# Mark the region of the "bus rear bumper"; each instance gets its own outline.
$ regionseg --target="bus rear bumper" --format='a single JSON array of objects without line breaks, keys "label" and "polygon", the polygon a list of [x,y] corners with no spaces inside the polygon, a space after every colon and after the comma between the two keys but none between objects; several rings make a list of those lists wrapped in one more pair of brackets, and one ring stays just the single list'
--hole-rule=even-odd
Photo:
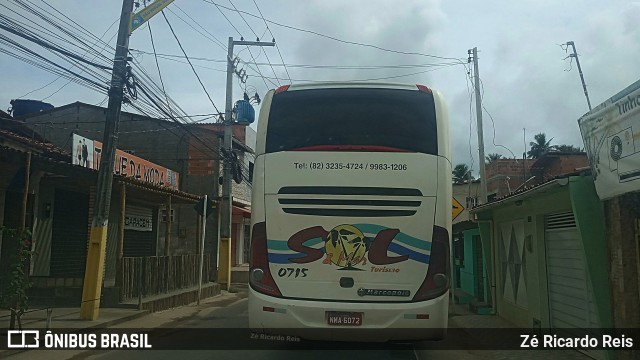
[{"label": "bus rear bumper", "polygon": [[[438,340],[444,338],[448,324],[448,292],[437,298],[415,303],[354,303],[281,299],[262,294],[249,288],[249,327],[252,332],[279,335],[292,335],[311,340],[346,341],[373,341],[378,342],[397,341]],[[328,325],[328,312],[362,313],[362,324],[357,326]]]}]

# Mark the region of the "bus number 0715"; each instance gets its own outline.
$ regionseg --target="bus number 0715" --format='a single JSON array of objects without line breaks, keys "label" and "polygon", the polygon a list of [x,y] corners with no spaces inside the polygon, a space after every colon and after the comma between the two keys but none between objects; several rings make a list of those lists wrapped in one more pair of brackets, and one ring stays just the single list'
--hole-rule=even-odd
[{"label": "bus number 0715", "polygon": [[307,273],[308,269],[306,268],[280,268],[278,271],[278,276],[281,277],[292,277],[292,276],[296,278],[301,277],[307,277]]}]

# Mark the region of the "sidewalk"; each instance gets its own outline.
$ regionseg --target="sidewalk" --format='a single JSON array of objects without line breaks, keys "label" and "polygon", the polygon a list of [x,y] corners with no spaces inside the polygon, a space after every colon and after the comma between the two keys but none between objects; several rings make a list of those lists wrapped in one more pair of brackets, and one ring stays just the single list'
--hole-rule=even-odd
[{"label": "sidewalk", "polygon": [[[496,315],[479,315],[471,312],[468,308],[466,304],[456,304],[450,307],[449,322],[449,327],[464,328],[471,337],[482,345],[483,337],[496,336],[486,329],[516,329],[519,327]],[[504,359],[515,359],[532,360],[536,359],[555,360],[589,360],[601,354],[592,354],[589,356],[576,350],[552,350],[539,349],[535,350],[486,350],[489,354],[488,358],[501,360]]]},{"label": "sidewalk", "polygon": [[[129,321],[148,314],[149,310],[140,310],[129,308],[101,308],[99,312],[99,319],[93,321],[80,319],[80,308],[53,308],[51,312],[51,322],[49,328],[54,329],[64,328],[71,329],[100,328],[108,327],[121,322]],[[43,309],[31,311],[22,315],[22,329],[47,329],[47,311]],[[0,310],[0,328],[8,329],[10,321],[10,311],[6,310]]]},{"label": "sidewalk", "polygon": [[[137,300],[129,303],[124,303],[119,307],[100,308],[98,320],[84,320],[80,318],[80,307],[55,307],[50,309],[50,321],[47,321],[47,310],[36,306],[28,312],[22,315],[21,320],[22,330],[36,329],[41,330],[71,329],[76,333],[90,333],[101,329],[110,328],[145,316],[155,311],[169,310],[183,307],[187,305],[195,305],[197,300],[197,289],[188,288],[173,293],[150,296],[142,299],[142,310],[137,309]],[[0,309],[0,350],[0,359],[29,350],[27,349],[17,349],[1,350],[8,344],[7,333],[10,323],[10,310]],[[210,284],[203,288],[201,305],[214,302],[227,292],[222,292],[219,284]],[[232,287],[241,287],[243,284],[232,284]],[[16,320],[16,331],[18,325]]]}]

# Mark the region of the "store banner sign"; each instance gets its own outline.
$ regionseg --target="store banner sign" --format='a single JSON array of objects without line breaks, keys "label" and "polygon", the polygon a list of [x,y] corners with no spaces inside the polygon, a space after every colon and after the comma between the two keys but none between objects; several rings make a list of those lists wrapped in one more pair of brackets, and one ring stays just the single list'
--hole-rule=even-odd
[{"label": "store banner sign", "polygon": [[578,120],[586,151],[590,161],[597,193],[601,200],[609,199],[626,193],[640,190],[640,80],[633,84],[598,106]]},{"label": "store banner sign", "polygon": [[[118,149],[116,149],[116,156],[114,164],[114,174],[133,178],[156,185],[178,190],[179,185],[179,174],[171,170],[141,158]],[[97,170],[99,169],[102,152],[102,142],[96,141],[73,134],[72,159],[73,164]]]}]

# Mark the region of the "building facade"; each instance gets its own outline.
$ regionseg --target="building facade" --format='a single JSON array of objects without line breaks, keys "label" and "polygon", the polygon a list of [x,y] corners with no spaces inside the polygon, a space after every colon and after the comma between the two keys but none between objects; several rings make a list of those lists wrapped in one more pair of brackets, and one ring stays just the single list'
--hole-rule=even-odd
[{"label": "building facade", "polygon": [[[205,195],[216,200],[221,193],[220,181],[222,156],[220,149],[223,134],[221,124],[181,124],[161,119],[156,119],[122,111],[119,125],[118,148],[128,153],[148,160],[180,174],[179,191],[200,196]],[[101,141],[107,109],[78,102],[71,104],[29,115],[22,118],[26,126],[37,127],[47,125],[42,135],[50,142],[63,148],[72,148],[71,141],[74,134],[93,140]],[[158,229],[159,244],[154,250],[157,255],[186,255],[196,253],[199,246],[198,235],[201,227],[192,205],[170,203],[167,197],[160,211],[159,221],[166,224]],[[244,143],[252,139],[252,129],[238,125],[233,126],[233,149],[243,166],[244,178],[241,184],[233,183],[234,197],[232,235],[233,263],[247,262],[244,240],[247,220],[250,216],[250,174],[252,149]],[[205,252],[211,255],[211,280],[217,280],[218,233],[219,235],[217,210],[213,215],[207,218],[205,234]],[[166,225],[167,213],[173,221]]]},{"label": "building facade", "polygon": [[[610,292],[600,290],[610,288],[608,248],[605,233],[604,209],[598,198],[591,175],[583,174],[555,179],[472,210],[478,221],[483,249],[488,264],[487,269],[493,291],[488,294],[495,313],[522,328],[570,329],[613,328],[613,302]],[[595,358],[605,358],[607,354],[591,352]]]},{"label": "building facade", "polygon": [[[29,290],[30,298],[36,303],[46,300],[49,305],[76,305],[80,303],[86,265],[87,245],[95,201],[97,171],[90,167],[80,144],[80,151],[67,151],[50,143],[44,143],[34,139],[41,137],[34,132],[31,137],[20,136],[29,127],[7,117],[0,120],[0,125],[13,130],[0,130],[0,166],[3,170],[0,185],[0,225],[14,229],[22,226],[31,231],[31,248],[34,252],[29,265],[29,274],[34,286]],[[193,206],[201,197],[166,186],[121,174],[114,176],[105,259],[103,305],[118,303],[122,298],[126,278],[135,278],[132,271],[124,271],[126,259],[154,257],[165,244],[167,238],[161,238],[160,234],[171,226],[171,219],[163,218],[163,212],[167,202],[177,205]],[[6,269],[15,250],[15,239],[0,239],[0,267]],[[176,273],[195,272],[185,266],[174,269]],[[171,285],[178,288],[195,284],[178,281]],[[157,291],[149,286],[145,291],[149,295]],[[198,216],[194,213],[185,215],[196,221]]]},{"label": "building facade", "polygon": [[531,166],[535,160],[529,159],[498,159],[486,164],[485,171],[487,190],[487,195],[490,200],[505,196],[513,192],[522,187],[526,180],[531,178]]}]

